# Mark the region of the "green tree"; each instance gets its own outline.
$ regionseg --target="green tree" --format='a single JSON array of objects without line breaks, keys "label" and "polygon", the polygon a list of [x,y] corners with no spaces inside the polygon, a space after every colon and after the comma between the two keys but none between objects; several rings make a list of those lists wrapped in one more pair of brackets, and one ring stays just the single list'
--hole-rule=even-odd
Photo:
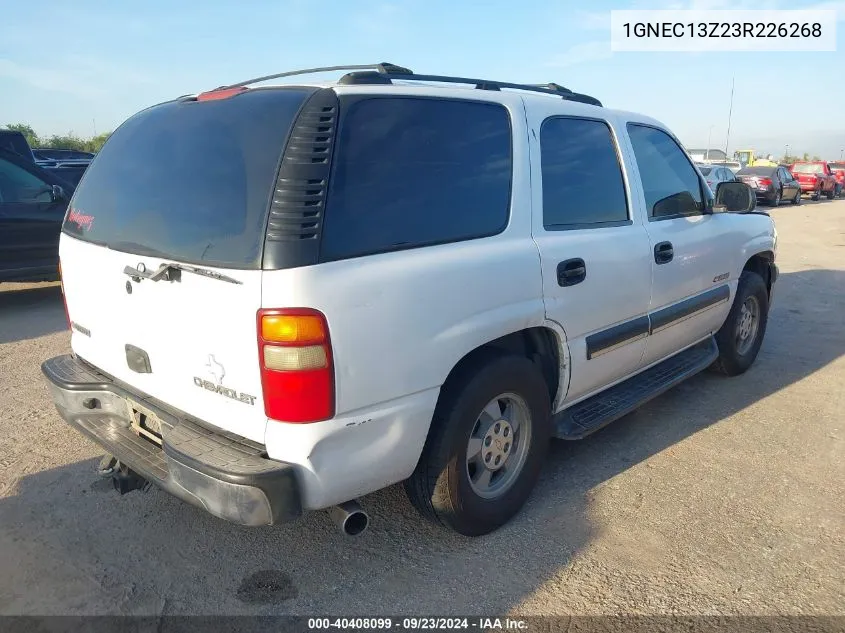
[{"label": "green tree", "polygon": [[85,141],[69,131],[66,135],[53,135],[44,141],[42,146],[46,148],[59,149],[67,149],[72,150],[85,151]]},{"label": "green tree", "polygon": [[98,153],[112,132],[106,132],[90,138],[82,138],[71,132],[61,135],[52,135],[48,137],[40,137],[29,124],[17,123],[19,124],[7,124],[5,127],[22,133],[31,147],[37,148],[66,149]]},{"label": "green tree", "polygon": [[821,159],[818,155],[814,155],[812,159],[814,161],[821,161]]},{"label": "green tree", "polygon": [[805,153],[804,151],[802,159],[804,161],[808,161],[809,159],[809,155],[806,151]]},{"label": "green tree", "polygon": [[7,124],[5,127],[11,130],[17,131],[22,133],[31,147],[38,147],[40,141],[34,129],[28,124],[19,123],[17,124]]},{"label": "green tree", "polygon": [[98,135],[86,141],[86,151],[95,153],[99,152],[103,145],[108,139],[111,133],[107,132]]}]

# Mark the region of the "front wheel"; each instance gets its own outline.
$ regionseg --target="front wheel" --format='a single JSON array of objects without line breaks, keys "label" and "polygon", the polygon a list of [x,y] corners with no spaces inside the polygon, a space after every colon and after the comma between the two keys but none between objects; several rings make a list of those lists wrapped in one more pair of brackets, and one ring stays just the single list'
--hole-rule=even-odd
[{"label": "front wheel", "polygon": [[522,356],[483,355],[477,363],[461,372],[444,386],[432,422],[432,426],[417,468],[404,485],[409,499],[422,515],[468,536],[484,535],[500,527],[515,515],[525,503],[538,478],[550,438],[550,408],[548,387],[537,365]]},{"label": "front wheel", "polygon": [[754,272],[744,271],[741,275],[733,304],[726,320],[716,335],[719,356],[714,364],[715,369],[728,376],[734,376],[744,373],[754,362],[759,352],[766,330],[769,305],[769,295],[766,285],[761,276]]}]

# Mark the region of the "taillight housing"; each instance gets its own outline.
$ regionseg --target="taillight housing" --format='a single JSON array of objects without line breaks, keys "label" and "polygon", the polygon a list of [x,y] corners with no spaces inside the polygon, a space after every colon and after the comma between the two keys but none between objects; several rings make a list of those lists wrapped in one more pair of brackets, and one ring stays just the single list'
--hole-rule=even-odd
[{"label": "taillight housing", "polygon": [[758,181],[760,186],[763,186],[768,187],[772,185],[772,180],[769,178],[762,178]]},{"label": "taillight housing", "polygon": [[257,315],[257,329],[258,347],[264,405],[267,417],[277,421],[295,423],[311,423],[333,418],[335,411],[335,390],[332,352],[328,326],[325,316],[317,310],[305,308],[288,308],[284,309],[260,309]]},{"label": "taillight housing", "polygon": [[72,323],[70,319],[68,310],[67,303],[63,281],[62,274],[61,263],[59,260],[58,267],[58,271],[63,304],[68,329],[72,329]]}]

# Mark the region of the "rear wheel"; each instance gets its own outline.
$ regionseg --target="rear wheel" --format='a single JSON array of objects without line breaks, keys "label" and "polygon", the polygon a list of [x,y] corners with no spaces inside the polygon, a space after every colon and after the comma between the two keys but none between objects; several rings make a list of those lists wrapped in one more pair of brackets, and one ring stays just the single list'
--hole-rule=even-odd
[{"label": "rear wheel", "polygon": [[821,190],[819,189],[815,190],[811,196],[812,201],[819,201],[821,196]]},{"label": "rear wheel", "polygon": [[759,352],[766,330],[769,305],[769,294],[765,283],[758,273],[744,271],[741,275],[733,305],[725,322],[715,336],[720,355],[712,367],[725,375],[732,376],[744,373],[754,362]]},{"label": "rear wheel", "polygon": [[422,456],[413,474],[404,484],[412,504],[425,516],[467,536],[486,534],[500,527],[516,514],[526,501],[538,478],[550,439],[550,409],[548,389],[542,374],[535,364],[521,356],[483,355],[480,361],[450,380],[442,390]]},{"label": "rear wheel", "polygon": [[802,196],[802,192],[799,188],[791,202],[794,205],[800,205]]},{"label": "rear wheel", "polygon": [[825,194],[828,200],[833,200],[835,196],[835,189],[836,188],[832,189]]},{"label": "rear wheel", "polygon": [[776,191],[774,199],[770,202],[773,207],[778,207],[780,204],[782,195],[780,191]]}]

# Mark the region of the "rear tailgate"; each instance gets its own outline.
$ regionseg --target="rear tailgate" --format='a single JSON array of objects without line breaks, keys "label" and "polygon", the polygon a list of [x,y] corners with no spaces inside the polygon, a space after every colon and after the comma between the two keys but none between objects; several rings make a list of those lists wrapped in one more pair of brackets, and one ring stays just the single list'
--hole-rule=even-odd
[{"label": "rear tailgate", "polygon": [[[63,280],[69,316],[73,324],[72,347],[79,356],[127,384],[201,420],[262,443],[266,422],[262,398],[256,320],[261,304],[262,259],[271,197],[282,154],[294,119],[312,88],[253,89],[224,98],[174,101],[150,108],[132,117],[113,134],[88,169],[70,204],[60,245]],[[205,274],[167,267],[168,275],[156,280],[144,277],[163,265],[192,266]],[[127,267],[143,274],[126,273]]]},{"label": "rear tailgate", "polygon": [[[64,236],[60,248],[63,281],[69,314],[73,324],[72,348],[79,356],[120,380],[159,400],[216,426],[263,443],[266,419],[262,403],[256,333],[256,314],[261,302],[261,271],[211,269],[241,282],[237,284],[180,271],[178,281],[134,281],[122,271],[142,264],[149,271],[155,271],[164,260],[116,251]],[[149,362],[149,373],[143,373],[147,368],[137,366],[146,358]]]}]

